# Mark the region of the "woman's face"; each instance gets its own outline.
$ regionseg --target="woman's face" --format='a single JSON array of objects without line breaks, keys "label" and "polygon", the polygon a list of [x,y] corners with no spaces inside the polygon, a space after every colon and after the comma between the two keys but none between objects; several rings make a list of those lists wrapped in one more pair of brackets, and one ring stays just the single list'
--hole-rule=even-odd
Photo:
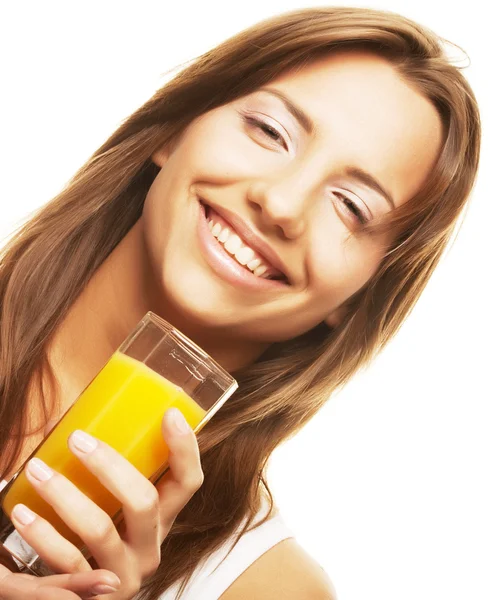
[{"label": "woman's face", "polygon": [[[192,122],[172,149],[164,148],[152,157],[161,169],[147,195],[143,215],[145,241],[158,290],[191,323],[216,329],[235,338],[267,343],[289,339],[307,331],[324,320],[333,326],[343,313],[338,309],[373,276],[387,248],[388,239],[370,235],[359,235],[363,222],[376,218],[407,201],[419,190],[436,161],[442,142],[441,120],[431,103],[401,79],[389,62],[370,53],[351,51],[334,54],[277,79],[265,87],[206,113]],[[204,217],[200,200],[210,207],[208,213],[229,238],[236,231],[249,248],[251,240],[241,232],[229,215],[238,217],[277,254],[288,282],[259,286],[235,282],[230,255],[208,230],[207,239],[199,234],[199,224]],[[208,249],[216,247],[226,259],[223,267],[210,256]],[[369,174],[369,183],[357,175],[358,171]],[[254,256],[247,250],[244,258]]]}]

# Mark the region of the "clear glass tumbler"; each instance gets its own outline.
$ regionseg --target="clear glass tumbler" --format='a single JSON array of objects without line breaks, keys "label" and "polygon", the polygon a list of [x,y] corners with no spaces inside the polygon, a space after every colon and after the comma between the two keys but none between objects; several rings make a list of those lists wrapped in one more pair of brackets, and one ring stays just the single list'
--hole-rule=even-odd
[{"label": "clear glass tumbler", "polygon": [[[142,474],[154,483],[168,470],[168,450],[161,433],[162,417],[169,407],[179,408],[195,433],[199,432],[238,387],[237,382],[201,348],[163,319],[152,312],[148,312],[28,459],[38,457],[66,477],[112,517],[117,525],[122,517],[121,505],[116,500],[68,449],[67,439],[75,429],[81,429],[108,443],[132,463]],[[23,465],[0,492],[0,562],[12,570],[41,576],[54,573],[15,530],[9,516],[14,506],[21,502],[49,521],[61,534],[78,547],[87,559],[91,556],[82,541],[35,491],[26,478]]]}]

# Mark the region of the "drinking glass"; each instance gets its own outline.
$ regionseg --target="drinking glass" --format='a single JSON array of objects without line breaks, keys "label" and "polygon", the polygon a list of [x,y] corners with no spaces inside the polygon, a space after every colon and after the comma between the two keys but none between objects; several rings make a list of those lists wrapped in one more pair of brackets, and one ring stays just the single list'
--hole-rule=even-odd
[{"label": "drinking glass", "polygon": [[[119,452],[154,484],[168,469],[168,449],[163,438],[161,424],[165,411],[174,406],[180,410],[195,433],[199,432],[238,387],[237,382],[201,348],[162,318],[149,311],[133,330],[36,449],[29,458],[38,457],[70,480],[109,515],[116,525],[122,520],[122,505],[72,453],[67,446],[68,437],[76,429],[81,429],[107,443]],[[9,516],[16,503],[23,503],[52,524],[61,534],[78,547],[87,559],[90,555],[82,540],[67,526],[49,504],[38,495],[27,479],[24,470],[27,460],[0,492],[0,562],[15,571],[41,576],[54,573],[16,531]]]}]

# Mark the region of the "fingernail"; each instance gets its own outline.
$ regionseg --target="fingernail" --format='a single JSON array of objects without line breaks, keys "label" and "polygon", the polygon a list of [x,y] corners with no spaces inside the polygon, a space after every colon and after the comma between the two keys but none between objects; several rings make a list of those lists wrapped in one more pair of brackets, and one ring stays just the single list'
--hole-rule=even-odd
[{"label": "fingernail", "polygon": [[180,410],[176,408],[172,408],[168,410],[170,414],[169,417],[171,422],[179,434],[185,434],[191,432],[191,428],[184,417]]},{"label": "fingernail", "polygon": [[27,468],[29,472],[33,477],[39,481],[45,481],[49,480],[52,476],[54,472],[48,465],[38,458],[32,458],[28,463]]},{"label": "fingernail", "polygon": [[80,430],[75,430],[71,435],[69,439],[72,444],[75,448],[81,452],[86,453],[90,453],[96,449],[97,445],[97,440],[93,437],[85,432]]},{"label": "fingernail", "polygon": [[29,525],[34,521],[36,516],[29,508],[22,504],[18,504],[13,507],[12,516],[23,525]]},{"label": "fingernail", "polygon": [[90,589],[90,593],[94,595],[105,594],[116,592],[119,589],[114,587],[107,584],[98,584],[96,585]]}]

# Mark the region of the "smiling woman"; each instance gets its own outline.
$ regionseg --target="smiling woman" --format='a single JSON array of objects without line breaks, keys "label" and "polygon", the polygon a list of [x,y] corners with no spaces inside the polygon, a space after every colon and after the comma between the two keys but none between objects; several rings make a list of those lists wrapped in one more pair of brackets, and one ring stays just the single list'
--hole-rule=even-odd
[{"label": "smiling woman", "polygon": [[[231,368],[243,366],[272,343],[298,337],[324,321],[332,326],[337,323],[337,312],[376,272],[392,240],[389,232],[373,230],[378,222],[388,217],[392,209],[386,198],[394,195],[397,209],[420,191],[439,156],[443,137],[441,118],[431,101],[397,74],[397,68],[383,57],[362,50],[340,51],[314,61],[303,69],[291,69],[271,82],[271,89],[278,93],[257,90],[210,110],[193,120],[172,145],[168,143],[151,157],[161,170],[151,185],[143,211],[144,236],[156,277],[167,287],[167,302],[173,302],[189,320],[181,326],[217,330],[216,339],[229,326],[223,348],[229,350]],[[283,272],[290,285],[260,279],[260,272],[253,276],[227,256],[241,249],[241,240],[254,251],[259,250],[270,273]],[[213,220],[229,212],[231,229],[219,222],[229,237],[222,248],[207,234],[213,243],[198,245],[196,223],[204,221],[200,203],[204,204]],[[357,180],[357,168],[368,173],[366,180]],[[379,189],[388,187],[393,191],[385,196]],[[250,289],[267,295],[245,294]]]},{"label": "smiling woman", "polygon": [[[91,380],[147,311],[156,312],[195,341],[236,378],[240,388],[198,436],[204,480],[199,475],[194,451],[177,448],[177,458],[190,491],[197,489],[157,538],[144,540],[139,555],[147,565],[131,578],[121,567],[122,599],[139,590],[141,600],[274,598],[305,600],[336,597],[329,578],[295,540],[277,514],[265,478],[267,461],[274,449],[301,429],[336,391],[392,338],[418,299],[450,239],[472,189],[479,163],[480,117],[472,90],[458,69],[449,63],[437,35],[400,15],[373,10],[331,7],[296,11],[263,21],[200,56],[131,115],[76,174],[68,186],[19,231],[3,251],[0,275],[0,390],[0,475],[9,477],[43,436],[28,435],[62,413]],[[149,494],[148,516],[167,509],[167,496],[159,501]],[[102,570],[116,564],[115,553],[97,563]],[[73,572],[89,569],[75,557]],[[66,548],[60,539],[52,547]],[[139,534],[138,519],[131,529]]]}]

